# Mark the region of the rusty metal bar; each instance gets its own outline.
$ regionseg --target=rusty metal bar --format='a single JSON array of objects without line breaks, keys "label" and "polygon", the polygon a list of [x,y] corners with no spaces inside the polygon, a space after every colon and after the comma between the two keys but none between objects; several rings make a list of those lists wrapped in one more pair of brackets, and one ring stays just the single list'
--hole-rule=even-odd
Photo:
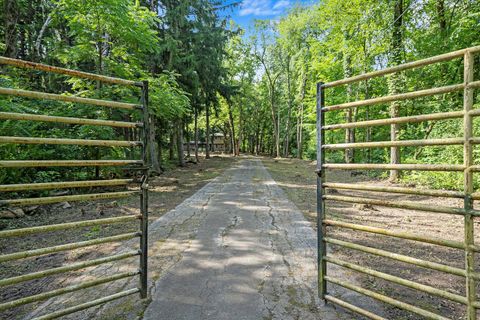
[{"label": "rusty metal bar", "polygon": [[0,136],[0,144],[41,144],[64,145],[76,145],[93,146],[116,147],[134,147],[143,145],[141,141],[132,141],[110,140],[89,140],[85,139],[45,138],[24,137],[6,136]]},{"label": "rusty metal bar", "polygon": [[464,192],[444,190],[420,189],[416,188],[396,187],[383,186],[367,184],[345,183],[334,183],[328,182],[323,185],[325,188],[340,189],[351,190],[370,191],[391,193],[408,194],[421,195],[439,197],[459,198],[464,199]]},{"label": "rusty metal bar", "polygon": [[0,192],[9,192],[24,191],[57,189],[74,188],[96,187],[117,186],[124,186],[136,181],[133,179],[113,179],[111,180],[98,180],[78,181],[60,182],[38,183],[18,184],[14,184],[0,185]]},{"label": "rusty metal bar", "polygon": [[372,313],[368,311],[353,305],[349,303],[330,295],[326,295],[325,298],[326,301],[333,303],[341,307],[373,320],[387,320],[387,319]]},{"label": "rusty metal bar", "polygon": [[393,231],[385,229],[374,227],[355,224],[332,220],[324,220],[324,224],[328,226],[333,226],[366,232],[371,233],[393,237],[427,243],[447,247],[458,249],[465,249],[465,243],[457,241],[448,240],[436,238],[432,238],[414,234],[406,232]]},{"label": "rusty metal bar", "polygon": [[[463,215],[467,214],[464,208],[449,207],[427,204],[422,204],[417,202],[407,201],[392,201],[380,199],[375,199],[359,197],[340,196],[332,195],[324,195],[323,199],[327,200],[350,203],[357,203],[375,205],[386,207],[398,208],[405,209],[420,211],[442,213],[448,214]],[[471,209],[468,213],[476,215],[480,215],[480,211],[478,211]]]},{"label": "rusty metal bar", "polygon": [[87,79],[92,80],[100,81],[106,83],[141,87],[143,85],[142,82],[138,82],[112,77],[74,70],[58,67],[43,64],[27,61],[0,56],[0,64],[10,65],[21,68],[38,70],[53,73],[66,75],[74,77]]},{"label": "rusty metal bar", "polygon": [[84,104],[107,107],[130,110],[134,110],[142,107],[135,104],[120,102],[88,98],[84,98],[78,97],[47,93],[17,89],[15,89],[0,87],[0,94],[27,98],[40,99],[52,100],[57,101],[77,103]]},{"label": "rusty metal bar", "polygon": [[373,105],[395,101],[399,101],[418,98],[448,93],[458,91],[464,90],[464,84],[457,84],[436,88],[426,89],[413,92],[399,94],[364,100],[352,102],[336,105],[324,107],[322,110],[326,112],[335,110],[339,110],[370,105]]},{"label": "rusty metal bar", "polygon": [[92,200],[111,199],[115,199],[128,197],[133,195],[137,195],[140,193],[137,191],[125,191],[123,192],[111,192],[107,193],[85,194],[78,195],[56,196],[50,197],[30,198],[12,199],[4,200],[0,200],[0,206],[22,206],[41,205],[64,202],[67,201],[81,201]]},{"label": "rusty metal bar", "polygon": [[74,285],[55,290],[50,291],[12,301],[7,302],[0,304],[0,311],[6,310],[12,308],[27,304],[44,300],[64,294],[74,292],[102,284],[136,276],[140,272],[136,271],[134,272],[125,272],[110,276],[89,281],[84,282]]},{"label": "rusty metal bar", "polygon": [[9,278],[4,279],[0,279],[0,287],[11,285],[35,279],[41,278],[52,275],[57,274],[64,273],[81,269],[89,267],[125,259],[140,255],[139,251],[131,251],[129,252],[120,254],[102,258],[91,260],[84,261],[60,267],[45,270],[31,273]]},{"label": "rusty metal bar", "polygon": [[428,114],[413,116],[400,117],[384,119],[380,119],[363,121],[346,123],[335,124],[327,125],[322,128],[325,130],[331,130],[352,128],[356,128],[387,125],[407,123],[411,123],[428,121],[432,121],[445,120],[450,119],[463,118],[465,112],[461,111],[451,111],[453,112],[448,112]]},{"label": "rusty metal bar", "polygon": [[0,119],[7,120],[39,121],[45,122],[49,122],[71,124],[87,125],[102,126],[119,127],[124,128],[138,128],[144,125],[141,123],[127,122],[108,120],[104,120],[81,118],[51,116],[30,114],[26,114],[5,112],[0,112]]},{"label": "rusty metal bar", "polygon": [[127,240],[140,236],[140,232],[136,232],[132,233],[129,233],[113,236],[101,238],[85,241],[72,243],[50,247],[43,248],[25,251],[8,254],[0,255],[0,262],[4,262],[14,260],[16,260],[53,253],[81,248],[107,243],[116,242]]},{"label": "rusty metal bar", "polygon": [[353,77],[331,82],[325,84],[321,86],[324,88],[329,88],[360,81],[389,74],[394,73],[405,70],[412,69],[429,65],[458,58],[463,57],[466,52],[475,53],[480,51],[480,46],[473,47],[464,49],[432,57],[403,64],[381,70],[371,72]]},{"label": "rusty metal bar", "polygon": [[452,320],[423,309],[417,307],[386,296],[358,286],[349,283],[329,276],[325,279],[331,283],[332,283],[364,295],[375,299],[394,306],[401,309],[412,312],[427,318],[427,319],[440,320]]},{"label": "rusty metal bar", "polygon": [[31,320],[49,320],[54,319],[76,312],[93,307],[99,305],[124,297],[134,294],[138,293],[141,291],[137,289],[132,289],[98,299],[85,303],[72,307],[66,308],[62,310],[57,311],[50,314],[38,317]]},{"label": "rusty metal bar", "polygon": [[466,270],[441,264],[411,257],[387,251],[358,244],[329,237],[325,237],[325,242],[332,244],[341,246],[349,249],[356,250],[361,252],[392,259],[398,261],[434,270],[451,274],[464,277],[466,276]]},{"label": "rusty metal bar", "polygon": [[433,287],[395,276],[381,272],[365,267],[352,263],[347,262],[337,258],[330,256],[326,256],[325,258],[327,262],[352,270],[359,272],[378,278],[400,285],[426,293],[466,305],[468,302],[466,297],[439,289]]},{"label": "rusty metal bar", "polygon": [[322,221],[325,219],[325,203],[323,199],[323,195],[324,191],[323,184],[325,181],[325,170],[322,169],[322,166],[325,162],[325,153],[322,147],[325,142],[325,136],[322,128],[325,122],[325,118],[322,110],[325,103],[325,92],[322,88],[322,83],[317,83],[316,114],[317,119],[316,123],[317,137],[317,188],[316,192],[317,198],[317,270],[318,294],[321,299],[325,299],[325,295],[327,294],[327,284],[324,278],[327,273],[327,266],[326,262],[323,258],[327,253],[326,248],[326,244],[323,240],[326,234],[326,228]]},{"label": "rusty metal bar", "polygon": [[329,163],[323,165],[323,168],[331,169],[354,170],[360,169],[365,170],[408,170],[431,171],[464,171],[464,165],[435,164],[343,164]]},{"label": "rusty metal bar", "polygon": [[86,227],[101,225],[105,225],[121,223],[140,219],[138,215],[127,215],[118,217],[90,220],[86,220],[74,222],[58,224],[16,229],[0,231],[0,238],[23,236],[40,233],[63,230]]},{"label": "rusty metal bar", "polygon": [[134,165],[138,165],[142,164],[142,161],[134,160],[18,160],[20,161],[12,160],[5,161],[0,161],[0,168],[14,168],[37,167],[74,167],[97,166],[117,166]]},{"label": "rusty metal bar", "polygon": [[388,141],[368,142],[346,143],[332,144],[328,144],[323,146],[324,149],[333,150],[347,149],[354,148],[372,148],[395,147],[422,146],[433,146],[456,145],[463,145],[465,139],[461,138],[446,138],[444,139],[415,140],[406,140]]}]

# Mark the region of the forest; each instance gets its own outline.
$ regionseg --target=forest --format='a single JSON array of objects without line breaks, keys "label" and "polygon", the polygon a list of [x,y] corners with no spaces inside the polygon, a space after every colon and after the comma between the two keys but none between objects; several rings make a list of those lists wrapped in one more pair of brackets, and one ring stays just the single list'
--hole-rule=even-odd
[{"label": "forest", "polygon": [[[296,4],[286,15],[268,20],[257,20],[252,28],[244,30],[230,19],[230,12],[242,2],[207,0],[157,0],[153,1],[125,0],[2,0],[0,36],[0,50],[4,56],[139,81],[149,80],[150,116],[153,124],[151,157],[154,171],[158,173],[173,165],[184,166],[186,161],[201,162],[198,152],[200,144],[206,145],[205,158],[210,158],[210,146],[216,133],[225,136],[225,151],[237,156],[243,153],[314,160],[316,156],[316,86],[318,82],[328,82],[480,44],[480,2],[475,0],[324,0],[314,4]],[[327,105],[459,83],[463,81],[463,61],[455,60],[334,89],[326,92]],[[102,85],[96,82],[3,66],[0,70],[0,86],[69,95],[137,102],[136,89]],[[462,93],[449,93],[411,101],[348,109],[344,112],[328,114],[326,122],[348,122],[460,110],[462,106]],[[378,141],[389,141],[392,135],[401,140],[452,137],[462,137],[461,120],[426,122],[397,126],[392,134],[390,127],[328,131],[326,139],[327,143]],[[75,146],[33,146],[1,145],[0,159],[109,159],[132,156],[133,151],[114,148]],[[131,141],[136,132],[122,129],[1,121],[0,135],[39,136],[47,132],[49,137],[68,138],[114,139],[119,136]],[[62,103],[0,96],[1,111],[131,121],[130,115],[119,110],[98,110]],[[118,169],[68,169],[39,170],[28,168],[15,170],[0,170],[0,183],[47,182],[69,178],[84,179],[118,174]],[[462,163],[462,148],[457,146],[419,148],[403,147],[395,162],[410,163]],[[328,162],[389,163],[390,148],[361,150],[347,149],[329,154]],[[453,173],[407,172],[393,180],[408,176],[410,181],[455,189],[460,183]],[[479,67],[474,78],[479,79]]]}]

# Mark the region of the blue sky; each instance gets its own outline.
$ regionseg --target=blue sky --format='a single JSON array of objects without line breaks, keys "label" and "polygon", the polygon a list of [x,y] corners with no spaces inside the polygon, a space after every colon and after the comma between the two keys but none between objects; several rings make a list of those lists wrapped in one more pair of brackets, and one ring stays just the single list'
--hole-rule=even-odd
[{"label": "blue sky", "polygon": [[[252,26],[255,19],[277,19],[287,13],[289,9],[297,4],[310,4],[318,2],[313,0],[243,0],[240,6],[234,9],[233,12],[226,12],[226,14],[230,15],[232,19],[244,29],[247,30]],[[227,1],[231,3],[238,1]]]}]

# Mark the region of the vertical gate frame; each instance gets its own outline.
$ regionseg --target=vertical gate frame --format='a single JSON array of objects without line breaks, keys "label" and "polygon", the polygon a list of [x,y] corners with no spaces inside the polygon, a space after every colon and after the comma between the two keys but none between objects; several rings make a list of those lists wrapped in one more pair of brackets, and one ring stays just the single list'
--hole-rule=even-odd
[{"label": "vertical gate frame", "polygon": [[[480,303],[477,299],[476,282],[480,280],[480,272],[476,272],[474,262],[475,252],[480,251],[480,247],[474,242],[474,218],[479,215],[479,211],[474,209],[474,200],[480,200],[480,192],[474,192],[473,173],[480,171],[480,166],[473,164],[473,146],[480,143],[480,138],[473,135],[473,117],[480,117],[480,109],[473,109],[475,89],[480,88],[480,81],[474,81],[474,54],[480,53],[480,45],[425,59],[328,83],[318,83],[316,97],[317,123],[317,209],[318,295],[326,302],[331,302],[370,319],[385,319],[369,311],[327,294],[327,282],[331,283],[370,297],[399,308],[432,319],[440,319],[444,320],[448,318],[355,285],[327,275],[327,262],[344,267],[382,279],[441,297],[466,306],[466,320],[476,320]],[[445,207],[430,208],[423,205],[409,204],[409,209],[430,212],[463,214],[464,226],[464,238],[462,242],[422,236],[414,233],[400,232],[339,221],[325,218],[325,204],[330,200],[349,203],[373,203],[385,207],[401,207],[406,201],[386,201],[356,196],[331,196],[326,194],[326,189],[363,190],[401,194],[416,194],[412,190],[396,187],[381,187],[363,184],[325,182],[326,169],[342,169],[385,170],[389,169],[463,172],[464,177],[463,192],[421,189],[418,193],[432,197],[441,197],[464,198],[463,208]],[[463,83],[449,86],[369,99],[330,106],[325,106],[325,89],[369,79],[450,60],[462,58],[464,63],[464,76]],[[388,148],[397,145],[405,146],[450,145],[463,145],[463,165],[415,164],[330,164],[325,162],[325,151],[351,148]],[[394,123],[410,123],[463,118],[463,137],[459,139],[416,140],[408,141],[386,141],[363,143],[345,143],[325,145],[325,131],[376,126],[385,126]],[[325,125],[325,112],[369,105],[436,95],[463,90],[463,110],[436,114],[426,114],[388,119],[381,119],[350,123],[336,123]],[[379,256],[442,272],[454,274],[465,277],[465,296],[408,281],[330,256],[327,252],[326,243],[334,244],[350,250],[354,250],[374,256]],[[436,263],[362,245],[328,236],[326,232],[326,226],[349,229],[358,232],[367,232],[375,234],[443,246],[463,250],[465,258],[464,268],[454,268],[447,265]]]},{"label": "vertical gate frame", "polygon": [[0,94],[35,99],[46,99],[104,107],[127,109],[133,112],[141,112],[142,122],[131,122],[54,116],[8,112],[0,112],[0,120],[15,120],[115,127],[140,130],[141,141],[33,138],[29,137],[1,137],[1,143],[20,144],[62,144],[107,147],[141,148],[141,160],[47,160],[43,161],[33,160],[20,161],[16,160],[0,160],[0,168],[55,167],[122,166],[126,169],[142,171],[140,182],[133,179],[94,180],[90,181],[66,181],[50,183],[33,183],[0,185],[0,192],[13,192],[25,190],[42,190],[72,188],[83,188],[95,186],[126,186],[131,183],[139,185],[140,191],[107,192],[94,194],[81,194],[69,196],[58,196],[4,200],[0,200],[0,206],[18,206],[36,204],[58,203],[65,201],[78,201],[123,198],[135,195],[140,196],[140,215],[136,214],[100,219],[88,220],[0,231],[0,238],[17,237],[47,232],[94,226],[110,225],[120,223],[140,221],[139,231],[79,242],[70,243],[6,254],[0,254],[0,263],[8,261],[23,259],[57,252],[89,247],[99,244],[117,242],[139,238],[141,249],[88,261],[80,262],[0,280],[0,287],[33,279],[43,277],[49,274],[58,274],[91,266],[95,266],[132,257],[139,256],[140,269],[99,278],[77,284],[6,302],[0,302],[0,312],[5,310],[110,282],[133,277],[139,275],[140,280],[137,288],[125,290],[77,305],[64,308],[36,318],[36,320],[53,319],[124,297],[139,293],[141,298],[148,297],[148,182],[150,170],[150,159],[148,155],[149,140],[148,81],[139,82],[57,67],[0,56],[0,64],[98,81],[109,84],[137,87],[141,90],[141,105],[122,102],[77,97],[7,88],[0,88]]}]

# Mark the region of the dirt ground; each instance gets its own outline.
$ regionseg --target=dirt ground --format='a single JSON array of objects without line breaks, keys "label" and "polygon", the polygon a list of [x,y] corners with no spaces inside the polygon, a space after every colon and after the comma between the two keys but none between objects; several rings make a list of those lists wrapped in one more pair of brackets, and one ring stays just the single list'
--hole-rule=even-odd
[{"label": "dirt ground", "polygon": [[[151,179],[150,186],[149,202],[151,214],[148,220],[153,221],[175,207],[229,167],[236,161],[233,157],[222,156],[214,156],[208,160],[201,159],[199,164],[188,163],[186,167],[169,170],[160,176]],[[44,206],[39,207],[34,215],[26,215],[22,218],[12,219],[0,219],[0,230],[4,230],[52,224],[111,217],[138,213],[138,197],[112,201],[84,202],[70,203],[71,208],[65,208],[63,204]],[[138,231],[138,223],[133,222],[100,227],[93,227],[56,232],[45,233],[21,238],[16,237],[0,239],[0,252],[4,254],[73,242],[82,241],[119,234]],[[0,264],[0,278],[9,278],[32,272],[58,267],[66,264],[98,258],[118,248],[121,244],[105,244],[102,245],[8,262]],[[66,274],[41,278],[2,288],[0,292],[0,301],[5,302],[59,288],[51,284],[61,283],[61,277],[75,277],[76,271]],[[34,308],[34,304],[21,307],[0,313],[0,319],[19,319]],[[120,191],[114,188],[106,190],[88,190],[94,192]]]},{"label": "dirt ground", "polygon": [[[432,237],[459,241],[463,241],[463,218],[459,216],[371,206],[366,206],[329,201],[326,208],[327,218],[371,226],[379,227],[394,231],[402,231]],[[343,260],[383,272],[465,296],[465,278],[419,267],[389,259],[371,255],[329,244],[331,254]],[[332,237],[409,256],[460,268],[464,267],[464,251],[460,250],[361,232],[338,228],[329,227],[326,232]],[[274,160],[270,159],[263,159],[264,164],[277,182],[282,187],[289,197],[312,223],[316,225],[316,184],[315,163],[293,159]],[[445,316],[451,319],[465,319],[465,307],[458,303],[443,299],[349,270],[349,274],[359,279],[366,288]],[[341,190],[337,191],[333,190],[336,195],[347,195],[390,200],[408,200],[428,204],[455,207],[463,207],[463,203],[457,199],[447,199],[418,196]],[[329,182],[360,182],[378,185],[392,185],[388,182],[369,177],[357,172],[353,173],[345,171],[330,171],[325,179]],[[392,307],[387,309],[389,319],[424,319],[420,316]],[[475,227],[477,232],[479,222],[475,220]],[[476,271],[479,264],[476,260]]]}]

